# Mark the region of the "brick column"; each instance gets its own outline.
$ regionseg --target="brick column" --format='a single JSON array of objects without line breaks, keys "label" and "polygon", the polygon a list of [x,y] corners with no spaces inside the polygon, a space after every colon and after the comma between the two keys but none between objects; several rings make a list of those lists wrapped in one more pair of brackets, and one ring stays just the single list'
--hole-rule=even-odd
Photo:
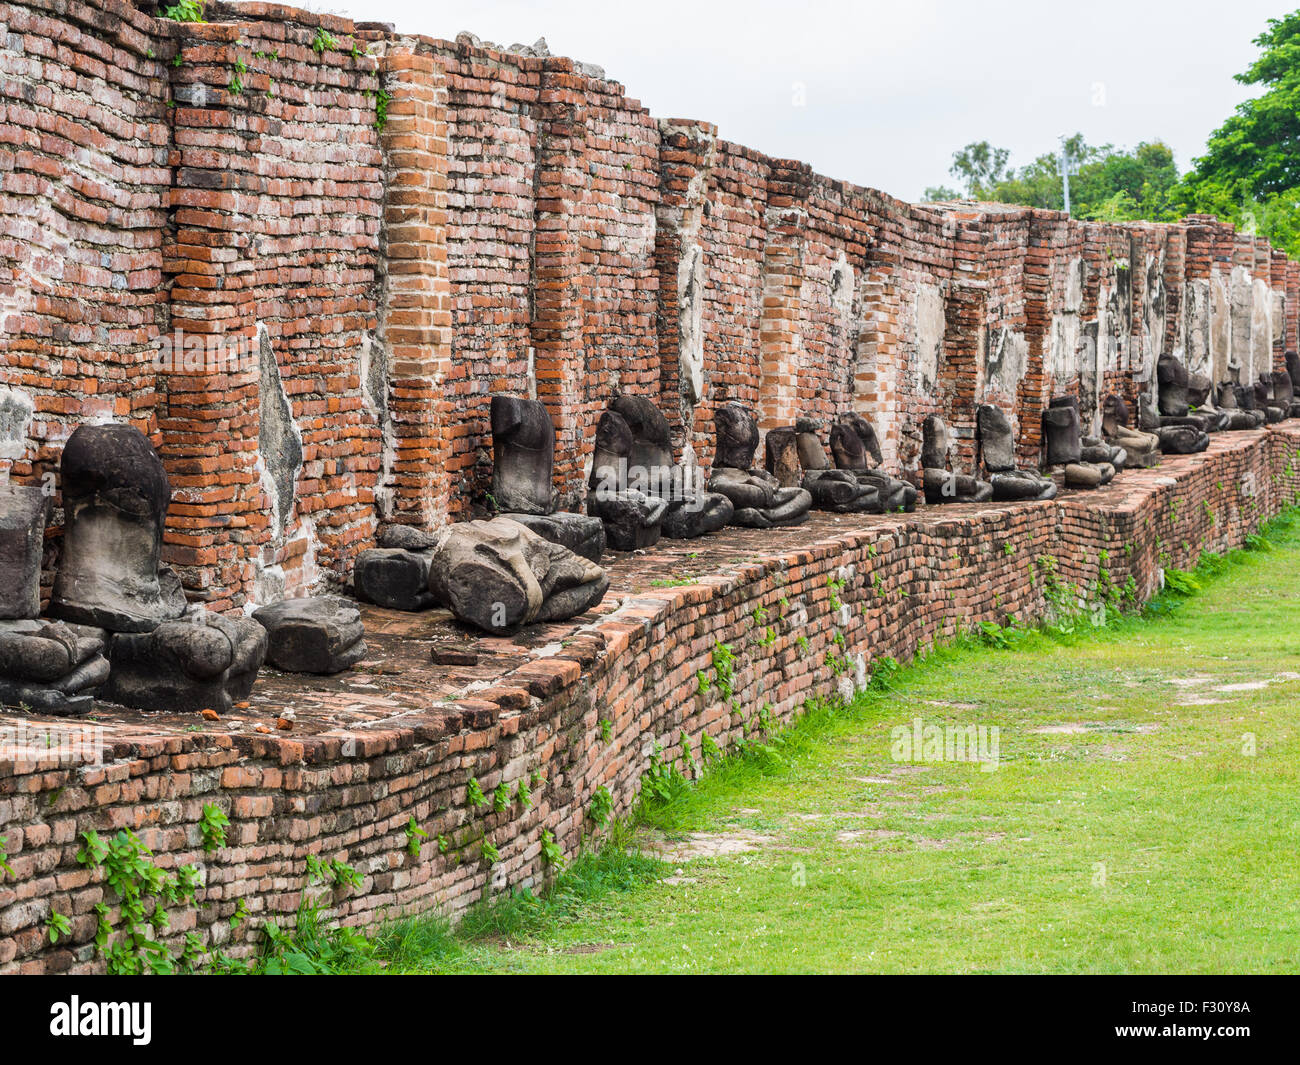
[{"label": "brick column", "polygon": [[[703,314],[705,271],[699,236],[717,144],[717,129],[710,124],[678,119],[660,121],[660,201],[656,211],[655,264],[659,275],[658,301],[659,403],[684,452],[693,449],[694,411],[708,393],[704,373],[705,343]],[[696,380],[704,385],[696,395]]]},{"label": "brick column", "polygon": [[451,491],[449,464],[452,445],[446,427],[452,400],[444,388],[451,366],[451,290],[447,257],[448,93],[445,70],[437,59],[397,51],[381,58],[381,82],[389,96],[387,119],[380,136],[385,172],[379,337],[388,358],[387,419],[379,496],[382,518],[393,523],[428,526],[446,522]]},{"label": "brick column", "polygon": [[547,59],[541,78],[536,182],[535,234],[532,283],[533,315],[531,328],[538,399],[546,405],[556,426],[555,482],[565,506],[573,506],[585,494],[583,487],[584,456],[590,445],[581,422],[582,402],[581,376],[586,363],[583,343],[582,206],[587,190],[587,144],[585,79],[574,73],[571,59]]},{"label": "brick column", "polygon": [[758,418],[763,430],[792,422],[797,414],[796,386],[801,355],[800,316],[800,292],[802,287],[807,225],[807,202],[811,186],[811,167],[792,161],[774,161],[769,184],[763,269],[763,287],[760,332],[760,359],[761,379]]}]

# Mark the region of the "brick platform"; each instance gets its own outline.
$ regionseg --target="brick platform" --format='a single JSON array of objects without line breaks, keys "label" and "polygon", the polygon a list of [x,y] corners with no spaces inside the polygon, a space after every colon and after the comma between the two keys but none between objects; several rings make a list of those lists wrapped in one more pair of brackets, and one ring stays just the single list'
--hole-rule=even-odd
[{"label": "brick platform", "polygon": [[[586,816],[597,788],[608,787],[617,814],[629,811],[656,746],[671,760],[687,745],[698,760],[706,731],[725,750],[746,733],[766,704],[774,722],[787,723],[807,698],[851,692],[885,655],[905,662],[921,649],[986,621],[1040,619],[1047,607],[1044,556],[1083,604],[1097,600],[1100,570],[1140,601],[1156,590],[1162,566],[1191,567],[1201,552],[1229,550],[1300,492],[1300,423],[1217,437],[1204,455],[1168,459],[1154,470],[1124,472],[1105,490],[1030,504],[923,508],[914,514],[872,518],[819,516],[803,527],[772,532],[732,530],[700,541],[673,542],[612,562],[613,587],[599,611],[564,625],[538,626],[511,640],[470,635],[439,611],[415,616],[368,609],[365,620],[373,652],[358,672],[327,681],[266,675],[248,708],[219,723],[183,716],[101,711],[106,740],[103,765],[0,764],[0,824],[17,878],[0,880],[0,971],[96,971],[93,906],[105,898],[103,886],[74,860],[82,830],[134,829],[167,866],[195,862],[205,873],[200,908],[173,922],[172,938],[193,930],[237,956],[253,951],[261,917],[289,920],[301,897],[307,855],[346,860],[365,876],[362,889],[336,895],[335,914],[348,924],[371,925],[384,916],[432,910],[455,914],[488,892],[538,883],[545,876],[540,841],[548,829],[570,856],[594,828]],[[513,788],[538,772],[531,809],[470,809],[465,797],[470,776],[489,794],[503,780]],[[734,698],[699,693],[698,670],[714,676],[713,651],[720,641],[735,652]],[[203,854],[199,819],[204,803],[214,803],[230,816],[226,849]],[[73,919],[73,941],[50,946],[42,924],[52,907]],[[417,858],[408,854],[405,828],[411,815],[429,835]],[[253,918],[233,941],[227,921],[241,898]],[[257,732],[291,708],[293,731]],[[496,845],[501,859],[490,868],[479,858],[484,837]]]}]

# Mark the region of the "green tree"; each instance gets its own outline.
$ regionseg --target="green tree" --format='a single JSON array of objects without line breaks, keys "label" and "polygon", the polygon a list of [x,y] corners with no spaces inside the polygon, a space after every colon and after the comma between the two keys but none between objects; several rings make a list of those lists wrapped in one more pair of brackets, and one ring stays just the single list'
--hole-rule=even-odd
[{"label": "green tree", "polygon": [[980,191],[994,186],[1003,178],[1010,153],[1007,149],[995,148],[987,141],[972,142],[954,153],[949,173],[965,184],[969,196],[977,197]]},{"label": "green tree", "polygon": [[[1080,218],[1112,221],[1140,219],[1163,220],[1177,217],[1174,192],[1180,180],[1171,148],[1159,141],[1141,143],[1131,151],[1115,149],[1112,145],[1090,146],[1078,132],[1065,140],[1065,147],[1078,169],[1071,179],[1072,212]],[[964,178],[971,196],[981,199],[1058,210],[1064,205],[1057,150],[1046,152],[1018,170],[1005,167],[1010,153],[979,141],[954,154],[953,174]]]},{"label": "green tree", "polygon": [[1240,83],[1264,88],[1260,96],[1246,101],[1209,137],[1206,155],[1194,160],[1194,167],[1174,192],[1182,211],[1213,214],[1250,232],[1267,237],[1272,243],[1294,255],[1300,254],[1300,107],[1300,10],[1279,19],[1268,20],[1268,29],[1253,41],[1262,52],[1246,71],[1235,77]]}]

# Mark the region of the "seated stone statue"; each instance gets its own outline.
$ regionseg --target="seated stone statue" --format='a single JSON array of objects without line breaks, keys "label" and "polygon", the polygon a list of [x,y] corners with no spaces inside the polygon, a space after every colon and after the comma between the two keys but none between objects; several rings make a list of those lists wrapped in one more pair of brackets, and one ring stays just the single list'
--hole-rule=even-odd
[{"label": "seated stone statue", "polygon": [[990,483],[965,474],[959,474],[949,470],[949,458],[952,448],[952,442],[946,423],[937,415],[929,415],[923,421],[922,472],[925,501],[930,504],[982,502],[992,499],[993,489]]},{"label": "seated stone statue", "polygon": [[663,518],[670,502],[629,485],[629,458],[634,446],[632,430],[620,413],[608,408],[598,421],[591,472],[588,484],[587,510],[603,522],[608,546],[618,551],[632,551],[654,545],[661,536]]},{"label": "seated stone statue", "polygon": [[1142,431],[1131,426],[1128,407],[1122,397],[1111,392],[1102,400],[1102,437],[1109,444],[1123,449],[1126,455],[1125,466],[1148,468],[1158,464],[1160,456],[1160,440],[1157,434]]},{"label": "seated stone statue", "polygon": [[505,518],[454,524],[436,536],[430,552],[429,589],[436,601],[448,607],[458,619],[493,633],[509,633],[528,623],[566,619],[585,612],[601,601],[610,583],[603,569],[587,559],[539,537],[521,524]]},{"label": "seated stone statue", "polygon": [[0,706],[54,716],[75,716],[91,712],[94,694],[109,680],[109,663],[105,657],[106,635],[102,630],[59,622],[52,623],[29,619],[0,621]]},{"label": "seated stone statue", "polygon": [[1273,403],[1284,412],[1284,418],[1295,417],[1296,404],[1294,382],[1288,370],[1271,372],[1269,376],[1272,386]]},{"label": "seated stone statue", "polygon": [[1263,374],[1255,383],[1253,387],[1255,395],[1256,408],[1264,412],[1266,424],[1275,424],[1285,419],[1289,414],[1289,403],[1285,409],[1274,397],[1273,384],[1270,374]]},{"label": "seated stone statue", "polygon": [[757,423],[752,414],[738,402],[728,402],[714,411],[717,440],[715,458],[708,484],[709,490],[726,496],[733,505],[734,510],[730,525],[763,528],[798,524],[804,521],[812,505],[812,498],[808,491],[798,486],[782,486],[774,475],[764,470],[751,468],[760,438]]},{"label": "seated stone statue", "polygon": [[1015,464],[1015,441],[1012,426],[1005,413],[995,405],[985,404],[977,407],[976,420],[983,464],[992,488],[992,498],[996,501],[1023,500],[1047,500],[1056,497],[1057,487],[1054,481],[1036,472],[1018,469]]},{"label": "seated stone statue", "polygon": [[142,710],[188,712],[210,709],[220,714],[231,711],[234,703],[248,699],[267,652],[267,633],[260,624],[248,617],[229,617],[199,610],[182,620],[164,621],[147,633],[116,633],[109,643],[110,676],[103,698]]},{"label": "seated stone statue", "polygon": [[[1242,389],[1231,382],[1221,382],[1216,389],[1216,407],[1226,419],[1226,429],[1234,431],[1252,430],[1262,427],[1265,421],[1263,412],[1252,409],[1244,409],[1239,406],[1238,396]],[[1254,401],[1254,390],[1250,389],[1250,402]]]},{"label": "seated stone statue", "polygon": [[1085,489],[1097,488],[1110,482],[1116,474],[1115,467],[1108,460],[1095,461],[1101,453],[1090,448],[1085,458],[1077,396],[1060,395],[1052,398],[1047,409],[1043,413],[1043,434],[1046,446],[1046,466],[1061,467],[1066,487]]},{"label": "seated stone statue", "polygon": [[1162,453],[1169,455],[1194,453],[1203,451],[1208,447],[1209,435],[1195,425],[1189,424],[1164,425],[1154,395],[1147,391],[1138,396],[1139,427],[1142,431],[1156,434],[1159,440]]},{"label": "seated stone statue", "polygon": [[[1217,431],[1226,427],[1227,420],[1217,410],[1191,411],[1191,392],[1188,372],[1181,362],[1171,355],[1164,355],[1157,361],[1158,408],[1161,426],[1191,426],[1207,433]],[[1208,397],[1208,386],[1204,395]]]},{"label": "seated stone statue", "polygon": [[1300,417],[1300,396],[1294,396],[1294,389],[1300,388],[1300,353],[1294,350],[1288,350],[1285,354],[1286,371],[1291,381],[1293,388],[1293,400],[1289,413],[1289,417]]},{"label": "seated stone statue", "polygon": [[662,534],[671,539],[689,539],[717,531],[730,521],[734,508],[726,496],[704,490],[699,469],[679,467],[673,463],[670,431],[666,418],[651,400],[643,396],[619,395],[610,402],[610,410],[622,418],[630,433],[630,444],[626,456],[626,475],[622,488],[641,491],[644,495],[667,502],[661,521]]},{"label": "seated stone statue", "polygon": [[832,468],[818,435],[818,423],[812,419],[800,418],[794,427],[780,427],[769,429],[765,436],[766,468],[782,487],[800,486],[809,492],[815,509],[840,513],[863,512],[879,513],[882,509],[878,492],[873,486],[861,484],[853,474]]},{"label": "seated stone statue", "polygon": [[350,668],[363,658],[367,651],[360,613],[354,605],[336,597],[305,597],[285,600],[257,609],[251,617],[267,630],[266,662],[285,673],[334,674]]},{"label": "seated stone statue", "polygon": [[63,544],[49,608],[52,616],[117,632],[147,632],[163,621],[179,618],[187,607],[178,577],[160,562],[164,523],[170,501],[170,484],[160,459],[143,433],[123,423],[79,426],[66,443],[61,460],[64,515]]},{"label": "seated stone statue", "polygon": [[859,482],[875,488],[883,511],[913,511],[918,497],[917,489],[908,482],[891,477],[878,468],[883,464],[883,455],[874,428],[866,418],[854,411],[840,416],[830,429],[830,446],[837,468],[853,473]]},{"label": "seated stone statue", "polygon": [[558,543],[598,563],[605,547],[604,525],[599,518],[557,510],[557,495],[553,486],[555,428],[549,413],[542,402],[514,396],[494,395],[491,402],[491,424],[493,439],[493,497],[498,513],[528,527],[545,539]]},{"label": "seated stone statue", "polygon": [[33,619],[40,613],[40,575],[45,529],[49,511],[49,498],[40,487],[0,484],[0,619]]}]

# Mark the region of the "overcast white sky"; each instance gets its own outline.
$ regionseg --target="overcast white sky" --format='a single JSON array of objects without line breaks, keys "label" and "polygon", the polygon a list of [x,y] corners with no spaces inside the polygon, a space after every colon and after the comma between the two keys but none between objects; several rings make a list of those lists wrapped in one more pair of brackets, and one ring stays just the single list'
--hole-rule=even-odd
[{"label": "overcast white sky", "polygon": [[[1232,80],[1258,53],[1251,40],[1291,7],[1259,0],[1096,1],[1086,4],[930,0],[710,3],[703,0],[643,0],[636,2],[485,0],[450,4],[416,0],[310,0],[302,5],[449,39],[464,29],[504,46],[545,36],[552,52],[599,64],[658,117],[691,117],[716,122],[722,136],[772,155],[805,160],[825,174],[916,200],[927,185],[953,184],[947,173],[953,150],[980,138],[1012,150],[1012,165],[1021,165],[1054,146],[1059,135],[1081,130],[1089,142],[1126,146],[1158,138],[1172,145],[1181,170],[1203,149],[1207,135],[1252,91]],[[803,85],[804,106],[797,106],[797,85]]]}]

